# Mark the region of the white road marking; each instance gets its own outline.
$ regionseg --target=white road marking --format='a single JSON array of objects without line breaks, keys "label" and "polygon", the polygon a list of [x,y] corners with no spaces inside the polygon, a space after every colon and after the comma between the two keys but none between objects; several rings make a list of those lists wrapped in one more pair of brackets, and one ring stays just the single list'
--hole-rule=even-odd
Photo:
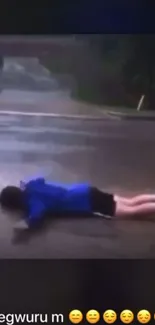
[{"label": "white road marking", "polygon": [[[86,145],[80,145],[82,144],[76,145],[72,145],[68,146],[64,145],[55,145],[55,143],[40,143],[38,144],[32,141],[29,142],[23,141],[10,140],[12,139],[9,140],[4,142],[5,141],[0,141],[0,149],[1,153],[3,150],[3,156],[5,152],[16,152],[20,154],[20,152],[27,152],[40,153],[40,152],[44,154],[49,153],[62,153],[76,151],[84,151],[86,150]],[[89,146],[89,148],[87,148],[87,150],[93,150],[94,148],[93,146]]]},{"label": "white road marking", "polygon": [[[63,114],[50,113],[40,112],[30,112],[12,111],[6,111],[0,110],[0,115],[24,116],[31,116],[48,117],[56,118],[73,119],[90,120],[103,120],[107,119],[108,120],[112,118],[107,115],[102,114],[104,115],[103,116],[101,115],[97,116],[87,115],[81,115]],[[111,117],[116,119],[118,119],[117,120],[121,118],[117,117]]]}]

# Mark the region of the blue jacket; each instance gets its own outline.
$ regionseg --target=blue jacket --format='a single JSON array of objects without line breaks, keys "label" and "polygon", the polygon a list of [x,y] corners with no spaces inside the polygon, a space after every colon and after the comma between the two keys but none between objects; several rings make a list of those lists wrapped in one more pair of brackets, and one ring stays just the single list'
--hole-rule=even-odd
[{"label": "blue jacket", "polygon": [[39,220],[43,217],[44,213],[49,211],[58,212],[87,212],[87,213],[91,212],[90,187],[90,185],[86,184],[64,185],[46,182],[44,178],[31,179],[28,183],[21,182],[21,187],[24,191],[25,204],[27,208],[28,214],[28,223]]}]

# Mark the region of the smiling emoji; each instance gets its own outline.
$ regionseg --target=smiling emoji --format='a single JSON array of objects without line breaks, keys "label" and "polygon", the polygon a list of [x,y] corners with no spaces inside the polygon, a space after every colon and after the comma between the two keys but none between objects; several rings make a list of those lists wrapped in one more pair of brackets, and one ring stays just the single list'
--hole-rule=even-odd
[{"label": "smiling emoji", "polygon": [[137,315],[137,317],[138,321],[142,324],[148,324],[146,323],[150,322],[151,318],[151,315],[149,311],[147,310],[140,310]]},{"label": "smiling emoji", "polygon": [[126,310],[128,309],[124,310],[123,310],[120,315],[120,317],[121,321],[125,324],[130,324],[134,319],[134,315],[132,311],[130,310]]},{"label": "smiling emoji", "polygon": [[111,309],[107,310],[106,310],[103,315],[103,320],[108,324],[113,324],[117,319],[117,315],[115,311],[113,310],[109,310]]}]

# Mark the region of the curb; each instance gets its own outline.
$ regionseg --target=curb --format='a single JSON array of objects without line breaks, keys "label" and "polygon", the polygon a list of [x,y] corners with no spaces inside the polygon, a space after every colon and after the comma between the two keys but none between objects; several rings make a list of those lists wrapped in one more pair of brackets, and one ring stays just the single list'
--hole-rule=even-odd
[{"label": "curb", "polygon": [[140,120],[151,121],[155,121],[155,115],[153,116],[145,116],[143,115],[139,116],[131,115],[123,113],[108,112],[106,113],[110,116],[117,117],[122,120],[137,120],[135,121],[139,120],[140,122]]},{"label": "curb", "polygon": [[110,116],[106,113],[107,114],[99,116],[85,115],[81,115],[63,114],[48,113],[38,112],[30,112],[12,111],[4,111],[0,110],[0,115],[10,115],[15,116],[13,115],[20,116],[30,116],[47,117],[56,118],[71,119],[88,120],[109,120],[110,118],[119,119],[120,119],[119,117],[115,116]]},{"label": "curb", "polygon": [[139,121],[155,121],[155,117],[150,117],[148,116],[144,117],[146,116],[137,117],[125,116],[127,117],[123,117],[122,119]]}]

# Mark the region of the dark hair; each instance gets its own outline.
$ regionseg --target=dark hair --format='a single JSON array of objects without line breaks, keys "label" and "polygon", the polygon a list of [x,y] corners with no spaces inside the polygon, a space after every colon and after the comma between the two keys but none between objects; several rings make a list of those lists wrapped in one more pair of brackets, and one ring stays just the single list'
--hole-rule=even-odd
[{"label": "dark hair", "polygon": [[23,193],[20,188],[19,188],[15,186],[7,186],[1,191],[0,196],[0,203],[2,206],[2,207],[16,210],[17,209],[21,209],[23,206]]}]

